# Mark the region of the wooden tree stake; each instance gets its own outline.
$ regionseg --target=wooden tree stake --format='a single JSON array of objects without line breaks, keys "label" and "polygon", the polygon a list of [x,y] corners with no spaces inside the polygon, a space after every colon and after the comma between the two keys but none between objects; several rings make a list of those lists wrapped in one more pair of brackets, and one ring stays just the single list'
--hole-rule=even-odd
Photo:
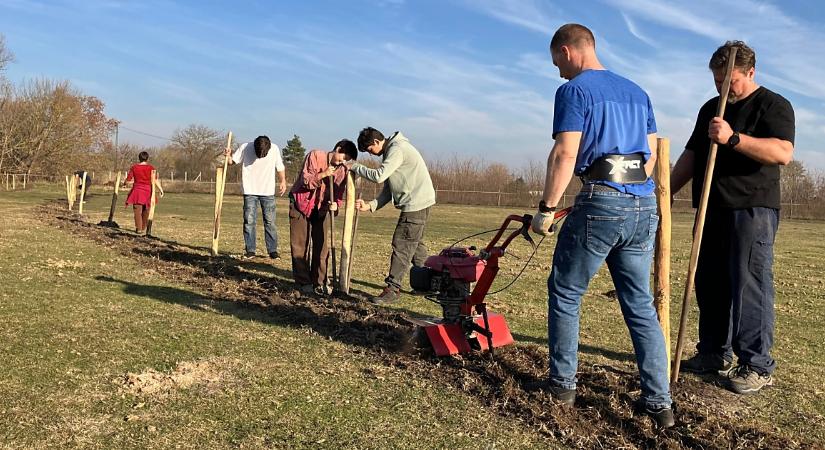
[{"label": "wooden tree stake", "polygon": [[657,141],[657,161],[654,171],[658,209],[660,219],[656,237],[656,248],[654,256],[654,304],[656,308],[657,314],[664,336],[668,361],[668,372],[670,372],[671,355],[670,328],[670,304],[671,296],[670,279],[671,257],[671,208],[669,139],[660,137]]}]

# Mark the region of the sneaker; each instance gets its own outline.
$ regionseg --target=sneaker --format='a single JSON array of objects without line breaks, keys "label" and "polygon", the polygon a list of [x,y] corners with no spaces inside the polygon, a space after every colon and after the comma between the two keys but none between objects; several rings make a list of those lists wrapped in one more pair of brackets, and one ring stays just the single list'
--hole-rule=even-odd
[{"label": "sneaker", "polygon": [[269,258],[274,259],[280,259],[280,255],[279,252],[275,251],[269,253]]},{"label": "sneaker", "polygon": [[386,286],[380,295],[374,296],[370,298],[370,302],[377,305],[394,303],[400,299],[400,294],[398,289],[391,286]]},{"label": "sneaker", "polygon": [[328,283],[324,285],[318,285],[314,286],[314,293],[321,296],[330,295],[333,293],[333,285],[329,283]]},{"label": "sneaker", "polygon": [[730,386],[733,391],[738,394],[749,394],[757,392],[766,386],[771,386],[773,381],[771,374],[762,374],[747,365],[739,365],[734,370],[730,379]]},{"label": "sneaker", "polygon": [[733,364],[722,356],[716,354],[698,353],[692,357],[683,361],[680,366],[683,371],[698,374],[716,373],[721,376],[726,377],[733,367]]},{"label": "sneaker", "polygon": [[672,408],[668,407],[662,407],[656,408],[649,406],[645,406],[642,411],[645,414],[653,419],[658,429],[664,429],[672,427],[675,425],[675,417]]},{"label": "sneaker", "polygon": [[250,259],[256,257],[256,253],[253,251],[245,251],[244,255],[243,256],[244,259]]}]

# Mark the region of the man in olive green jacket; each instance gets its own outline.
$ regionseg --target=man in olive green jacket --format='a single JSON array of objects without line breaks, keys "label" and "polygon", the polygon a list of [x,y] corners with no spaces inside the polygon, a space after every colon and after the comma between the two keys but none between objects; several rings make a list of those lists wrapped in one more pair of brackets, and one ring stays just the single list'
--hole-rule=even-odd
[{"label": "man in olive green jacket", "polygon": [[387,285],[380,294],[371,298],[372,302],[376,304],[390,303],[398,300],[401,282],[411,263],[416,266],[422,266],[428,254],[426,247],[422,242],[431,207],[435,204],[435,192],[426,164],[418,151],[401,132],[396,132],[387,139],[379,130],[369,127],[361,131],[358,138],[358,150],[382,157],[382,165],[375,170],[356,163],[351,169],[352,173],[375,183],[385,183],[377,198],[369,202],[358,200],[355,205],[359,211],[376,211],[391,201],[401,211],[392,240],[392,251],[389,274],[385,280]]}]

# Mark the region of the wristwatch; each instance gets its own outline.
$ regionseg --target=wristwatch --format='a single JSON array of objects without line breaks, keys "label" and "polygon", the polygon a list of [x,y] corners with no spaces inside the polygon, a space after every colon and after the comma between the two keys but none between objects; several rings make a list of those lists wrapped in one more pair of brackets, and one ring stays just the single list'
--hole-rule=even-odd
[{"label": "wristwatch", "polygon": [[538,205],[539,212],[544,213],[548,213],[556,211],[556,206],[550,207],[547,206],[545,201],[541,200]]},{"label": "wristwatch", "polygon": [[733,148],[740,143],[740,136],[739,132],[734,132],[729,139],[726,145],[730,148]]}]

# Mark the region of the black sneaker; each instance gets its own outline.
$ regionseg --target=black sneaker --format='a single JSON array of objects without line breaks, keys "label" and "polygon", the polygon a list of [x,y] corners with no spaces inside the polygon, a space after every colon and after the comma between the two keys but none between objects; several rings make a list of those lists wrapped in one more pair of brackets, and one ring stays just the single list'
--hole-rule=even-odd
[{"label": "black sneaker", "polygon": [[391,286],[386,286],[380,295],[374,296],[370,298],[370,302],[377,305],[395,303],[400,299],[400,294],[399,289]]},{"label": "black sneaker", "polygon": [[733,368],[733,364],[722,356],[717,354],[702,353],[698,353],[690,358],[681,362],[680,368],[686,372],[698,374],[704,374],[715,373],[726,378]]},{"label": "black sneaker", "polygon": [[275,251],[269,253],[269,258],[274,259],[280,259],[280,255],[279,252]]},{"label": "black sneaker", "polygon": [[253,251],[245,251],[244,255],[243,256],[244,259],[250,259],[256,257],[256,253]]},{"label": "black sneaker", "polygon": [[654,421],[657,429],[664,429],[672,427],[675,425],[675,417],[672,408],[666,407],[654,408],[650,406],[645,406],[643,409],[643,413],[651,417]]}]

